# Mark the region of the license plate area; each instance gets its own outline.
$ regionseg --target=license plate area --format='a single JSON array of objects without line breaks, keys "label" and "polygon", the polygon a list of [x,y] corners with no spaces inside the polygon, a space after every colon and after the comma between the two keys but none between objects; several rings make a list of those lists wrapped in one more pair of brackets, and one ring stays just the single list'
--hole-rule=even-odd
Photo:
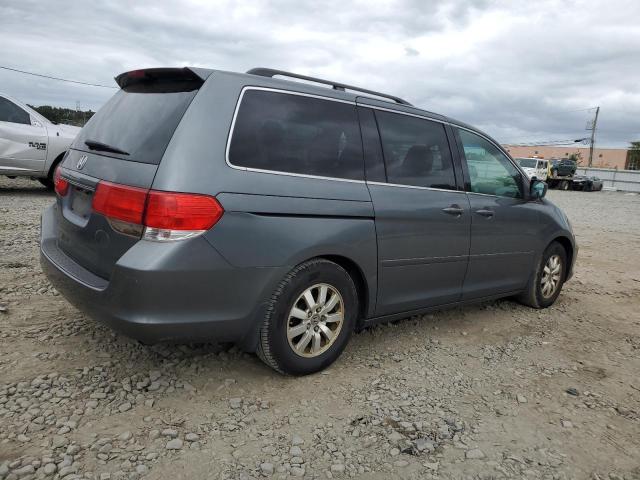
[{"label": "license plate area", "polygon": [[91,214],[92,210],[92,202],[93,192],[76,186],[72,186],[71,193],[71,198],[70,209],[73,214],[78,217],[87,220]]},{"label": "license plate area", "polygon": [[66,220],[77,227],[83,228],[87,226],[92,216],[92,202],[94,190],[89,187],[78,185],[70,181],[68,194],[60,199],[63,216]]}]

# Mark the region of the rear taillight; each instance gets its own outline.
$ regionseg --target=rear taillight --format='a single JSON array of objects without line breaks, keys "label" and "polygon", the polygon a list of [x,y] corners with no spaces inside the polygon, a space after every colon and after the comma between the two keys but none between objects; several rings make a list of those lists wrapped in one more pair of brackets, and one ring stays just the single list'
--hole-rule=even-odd
[{"label": "rear taillight", "polygon": [[93,200],[92,206],[94,211],[103,215],[109,218],[131,223],[136,224],[142,224],[143,217],[148,191],[147,189],[116,184],[108,182],[100,182],[97,187]]},{"label": "rear taillight", "polygon": [[60,172],[61,166],[57,166],[54,173],[54,188],[56,193],[61,197],[63,197],[67,195],[69,187],[69,183],[62,177]]},{"label": "rear taillight", "polygon": [[144,221],[145,226],[162,229],[177,230],[208,230],[219,220],[223,213],[223,209],[215,198],[204,195],[150,191]]},{"label": "rear taillight", "polygon": [[184,239],[199,235],[214,226],[223,215],[224,209],[216,199],[208,195],[157,191],[106,182],[99,182],[93,200],[93,210],[107,217],[113,228],[123,233],[135,234],[140,231],[133,227],[144,227],[144,238],[156,241],[167,241]]}]

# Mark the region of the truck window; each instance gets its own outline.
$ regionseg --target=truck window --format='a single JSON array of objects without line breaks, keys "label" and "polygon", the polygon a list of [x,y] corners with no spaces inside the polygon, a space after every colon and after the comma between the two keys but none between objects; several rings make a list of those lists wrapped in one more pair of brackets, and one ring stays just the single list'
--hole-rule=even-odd
[{"label": "truck window", "polygon": [[0,97],[0,121],[14,123],[24,124],[31,125],[30,115],[25,111],[21,108],[12,102],[4,98]]}]

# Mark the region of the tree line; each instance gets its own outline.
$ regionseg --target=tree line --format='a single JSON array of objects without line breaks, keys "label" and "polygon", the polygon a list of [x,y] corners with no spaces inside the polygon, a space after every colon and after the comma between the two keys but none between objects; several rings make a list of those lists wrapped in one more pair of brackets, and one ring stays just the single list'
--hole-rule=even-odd
[{"label": "tree line", "polygon": [[49,120],[55,123],[67,124],[81,127],[85,125],[88,120],[96,113],[91,110],[84,111],[80,110],[73,110],[68,108],[45,105],[41,106],[36,106],[28,105]]}]

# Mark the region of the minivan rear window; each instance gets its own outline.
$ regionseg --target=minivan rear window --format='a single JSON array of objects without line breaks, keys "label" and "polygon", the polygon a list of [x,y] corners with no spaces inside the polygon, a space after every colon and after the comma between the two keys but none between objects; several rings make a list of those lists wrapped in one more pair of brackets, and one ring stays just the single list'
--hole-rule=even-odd
[{"label": "minivan rear window", "polygon": [[126,153],[126,155],[111,151],[95,151],[101,155],[150,164],[159,164],[167,145],[190,103],[198,90],[159,92],[137,88],[119,91],[91,118],[75,140],[73,148],[80,150],[90,151],[85,142],[102,144]]},{"label": "minivan rear window", "polygon": [[364,165],[361,139],[356,108],[351,104],[300,95],[249,89],[244,92],[237,114],[229,149],[229,162],[234,166],[327,177],[364,180]]}]

